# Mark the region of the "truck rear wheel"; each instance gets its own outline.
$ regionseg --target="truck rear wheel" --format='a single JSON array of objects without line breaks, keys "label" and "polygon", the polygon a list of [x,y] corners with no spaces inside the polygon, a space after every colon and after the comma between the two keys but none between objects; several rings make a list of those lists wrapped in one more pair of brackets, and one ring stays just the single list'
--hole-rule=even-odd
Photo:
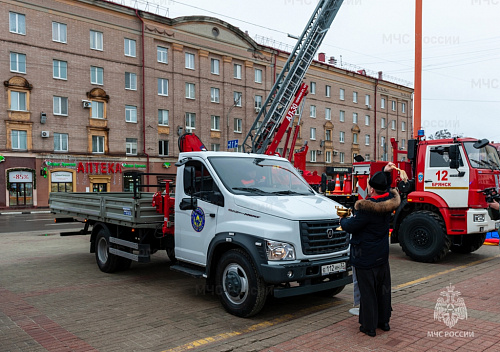
[{"label": "truck rear wheel", "polygon": [[96,248],[95,253],[96,261],[100,270],[106,273],[112,273],[118,270],[123,268],[125,263],[120,259],[125,259],[109,253],[109,243],[110,234],[105,228],[101,228],[98,232],[96,238]]},{"label": "truck rear wheel", "polygon": [[435,262],[440,260],[446,256],[450,249],[451,242],[446,233],[444,222],[439,215],[429,211],[417,211],[407,216],[401,224],[399,231],[399,238],[400,244],[404,252],[412,259],[419,262]]},{"label": "truck rear wheel", "polygon": [[462,235],[462,240],[461,244],[452,244],[450,250],[455,253],[466,254],[473,252],[480,248],[483,244],[486,238],[486,233],[480,233],[476,234],[470,234]]},{"label": "truck rear wheel", "polygon": [[262,279],[258,275],[256,268],[246,252],[238,249],[233,249],[223,254],[218,264],[216,272],[216,291],[224,308],[231,314],[241,317],[249,317],[258,313],[263,307],[267,297],[266,285]]}]

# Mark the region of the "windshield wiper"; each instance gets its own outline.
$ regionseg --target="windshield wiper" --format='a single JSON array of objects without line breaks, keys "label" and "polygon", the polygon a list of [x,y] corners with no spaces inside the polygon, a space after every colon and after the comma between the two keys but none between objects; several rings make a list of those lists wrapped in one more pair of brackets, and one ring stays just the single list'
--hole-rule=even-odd
[{"label": "windshield wiper", "polygon": [[298,192],[290,190],[282,190],[280,191],[276,191],[272,192],[272,194],[283,195],[290,195],[294,194],[299,195],[306,195],[311,194],[313,193],[309,191],[309,193]]},{"label": "windshield wiper", "polygon": [[258,188],[252,187],[233,187],[232,189],[234,190],[245,191],[249,193],[258,193],[266,195],[270,193],[265,191],[264,191]]}]

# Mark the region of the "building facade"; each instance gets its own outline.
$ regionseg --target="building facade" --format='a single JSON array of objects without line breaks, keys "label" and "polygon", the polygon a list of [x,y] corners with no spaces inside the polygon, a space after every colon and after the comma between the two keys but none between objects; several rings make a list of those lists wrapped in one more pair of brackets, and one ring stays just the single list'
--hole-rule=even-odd
[{"label": "building facade", "polygon": [[[208,149],[225,151],[232,140],[243,141],[287,57],[286,53],[258,44],[238,28],[216,18],[196,16],[171,19],[105,1],[36,0],[26,1],[0,0],[0,58],[0,74],[5,87],[0,99],[0,177],[6,180],[0,184],[0,208],[47,207],[49,192],[131,191],[134,172],[175,174],[179,135],[187,131],[197,134]],[[324,54],[320,54],[307,73],[305,81],[310,87],[300,125],[300,133],[296,149],[308,140],[310,150],[307,160],[308,170],[332,174],[334,167],[350,166],[355,155],[362,155],[369,160],[391,159],[390,148],[384,149],[391,137],[396,138],[404,150],[412,133],[411,116],[412,92],[410,88],[339,68],[326,62]]]}]

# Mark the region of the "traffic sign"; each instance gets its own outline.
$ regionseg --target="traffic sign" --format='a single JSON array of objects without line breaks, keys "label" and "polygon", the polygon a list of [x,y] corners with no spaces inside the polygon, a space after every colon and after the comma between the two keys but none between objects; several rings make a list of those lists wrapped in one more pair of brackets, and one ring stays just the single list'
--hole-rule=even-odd
[{"label": "traffic sign", "polygon": [[238,146],[238,141],[237,139],[235,140],[229,140],[228,143],[228,147],[226,148],[230,149],[233,148],[237,148]]}]

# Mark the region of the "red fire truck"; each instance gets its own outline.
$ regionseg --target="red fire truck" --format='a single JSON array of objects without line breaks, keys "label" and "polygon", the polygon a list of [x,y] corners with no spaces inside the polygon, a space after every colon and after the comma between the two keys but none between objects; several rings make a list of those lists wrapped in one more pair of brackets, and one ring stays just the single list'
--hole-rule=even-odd
[{"label": "red fire truck", "polygon": [[[393,187],[397,187],[402,197],[401,205],[394,213],[391,236],[391,243],[399,243],[405,253],[415,261],[424,262],[435,262],[443,258],[450,251],[457,253],[470,253],[481,247],[485,239],[486,233],[498,229],[500,222],[492,219],[484,193],[498,190],[500,179],[500,158],[495,148],[486,139],[460,138],[433,140],[425,140],[422,130],[419,138],[408,142],[408,152],[398,150],[396,140],[391,140],[394,152],[394,162],[401,171],[393,171]],[[354,162],[352,176],[353,194],[361,198],[365,197],[368,178],[376,172],[382,170],[386,162]],[[407,160],[403,161],[398,160],[402,154],[407,154]],[[401,180],[404,173],[408,175],[408,180]]]}]

